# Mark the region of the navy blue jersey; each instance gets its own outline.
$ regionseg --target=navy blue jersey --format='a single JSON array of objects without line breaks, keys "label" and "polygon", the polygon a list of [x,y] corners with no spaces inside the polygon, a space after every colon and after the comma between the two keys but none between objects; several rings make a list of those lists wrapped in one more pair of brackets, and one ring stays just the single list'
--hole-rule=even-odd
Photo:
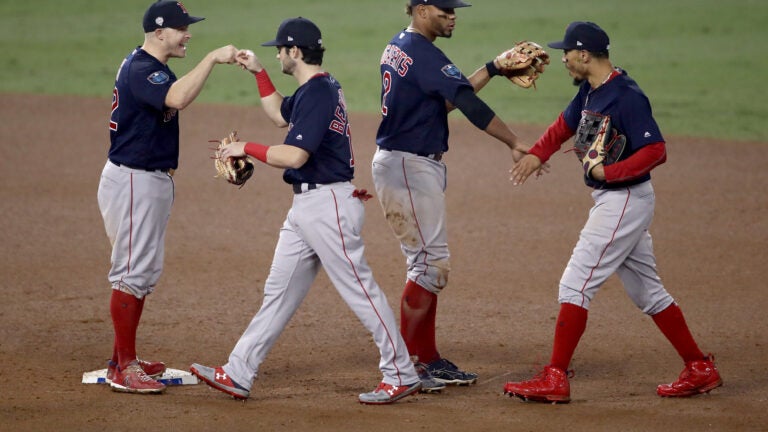
[{"label": "navy blue jersey", "polygon": [[109,126],[111,144],[109,152],[109,159],[116,163],[136,168],[151,169],[177,169],[179,152],[179,127],[177,109],[167,108],[164,104],[168,91],[177,78],[168,67],[139,47],[125,58],[118,71],[113,92],[112,109]]},{"label": "navy blue jersey", "polygon": [[[625,136],[627,141],[625,150],[619,160],[624,160],[646,145],[665,141],[654,118],[649,100],[633,79],[629,77],[625,71],[616,68],[621,73],[592,92],[589,82],[585,81],[581,84],[578,92],[563,113],[564,118],[569,128],[575,132],[578,128],[584,111],[596,112],[603,115],[611,115],[611,126],[616,129],[618,134]],[[627,183],[610,184],[585,177],[585,181],[588,186],[596,188],[617,188],[640,183],[650,179],[650,172],[644,176]]]},{"label": "navy blue jersey", "polygon": [[381,108],[383,118],[378,130],[376,144],[383,149],[405,151],[418,154],[429,154],[447,151],[449,134],[447,116],[446,100],[453,103],[458,89],[464,86],[472,87],[468,80],[440,49],[419,33],[403,31],[394,36],[382,54],[380,65],[382,79]]},{"label": "navy blue jersey", "polygon": [[301,168],[285,170],[283,178],[287,183],[314,183],[325,184],[352,180],[354,172],[354,162],[346,104],[340,84],[330,74],[324,73],[315,76],[298,88],[294,95],[285,97],[281,106],[281,114],[289,125],[289,132],[283,143],[305,149],[311,156]]}]

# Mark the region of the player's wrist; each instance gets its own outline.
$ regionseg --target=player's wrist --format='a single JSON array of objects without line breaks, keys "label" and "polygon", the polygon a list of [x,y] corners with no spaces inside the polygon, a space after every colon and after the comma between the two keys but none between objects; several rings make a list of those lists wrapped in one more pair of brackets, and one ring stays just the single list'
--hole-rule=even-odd
[{"label": "player's wrist", "polygon": [[499,69],[496,64],[496,60],[494,57],[494,59],[490,61],[485,64],[486,70],[487,70],[490,77],[501,75],[501,73]]},{"label": "player's wrist", "polygon": [[265,98],[272,95],[276,90],[265,68],[263,68],[259,71],[254,73],[258,88],[259,92],[261,98]]},{"label": "player's wrist", "polygon": [[267,154],[269,146],[253,142],[247,142],[244,147],[245,153],[255,158],[264,163],[267,163]]}]

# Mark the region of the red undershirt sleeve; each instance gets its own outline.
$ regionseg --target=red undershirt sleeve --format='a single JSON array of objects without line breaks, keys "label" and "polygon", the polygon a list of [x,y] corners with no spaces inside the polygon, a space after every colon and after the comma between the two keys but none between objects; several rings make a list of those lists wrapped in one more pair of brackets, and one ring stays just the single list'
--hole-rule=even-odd
[{"label": "red undershirt sleeve", "polygon": [[629,181],[643,176],[650,172],[653,168],[665,162],[666,160],[666,153],[665,142],[662,141],[644,146],[628,158],[619,162],[604,167],[605,177],[607,183],[612,183]]},{"label": "red undershirt sleeve", "polygon": [[256,80],[259,93],[261,98],[265,98],[270,96],[277,91],[276,90],[265,68],[259,72],[253,74]]},{"label": "red undershirt sleeve", "polygon": [[568,126],[562,112],[557,119],[552,123],[529,151],[529,153],[538,157],[542,163],[547,162],[550,157],[561,148],[562,144],[575,134]]},{"label": "red undershirt sleeve", "polygon": [[262,162],[267,163],[267,154],[269,147],[265,145],[257,143],[251,142],[247,142],[244,147],[245,153],[249,155],[254,157]]}]

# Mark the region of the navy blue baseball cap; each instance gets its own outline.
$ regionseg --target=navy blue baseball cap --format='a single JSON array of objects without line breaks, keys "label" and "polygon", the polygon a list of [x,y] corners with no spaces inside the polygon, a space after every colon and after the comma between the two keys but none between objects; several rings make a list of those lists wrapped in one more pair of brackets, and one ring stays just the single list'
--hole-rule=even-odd
[{"label": "navy blue baseball cap", "polygon": [[410,0],[410,6],[425,5],[431,5],[442,9],[468,7],[472,5],[459,0]]},{"label": "navy blue baseball cap", "polygon": [[562,41],[554,42],[548,44],[549,48],[571,50],[575,49],[596,52],[608,51],[610,47],[610,43],[609,38],[606,32],[596,24],[592,22],[575,21],[568,25]]},{"label": "navy blue baseball cap", "polygon": [[190,16],[186,8],[180,1],[162,0],[158,1],[150,5],[143,18],[143,26],[145,33],[151,32],[159,28],[180,28],[200,21],[206,18],[200,17]]},{"label": "navy blue baseball cap", "polygon": [[275,39],[261,44],[263,46],[296,46],[310,48],[322,48],[322,43],[321,30],[311,21],[302,17],[285,19],[279,26]]}]

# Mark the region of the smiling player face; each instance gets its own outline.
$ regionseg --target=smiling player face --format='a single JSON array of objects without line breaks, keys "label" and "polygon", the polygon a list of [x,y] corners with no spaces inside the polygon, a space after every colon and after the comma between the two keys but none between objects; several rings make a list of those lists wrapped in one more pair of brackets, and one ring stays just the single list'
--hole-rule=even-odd
[{"label": "smiling player face", "polygon": [[188,26],[177,28],[163,28],[162,31],[164,45],[170,57],[180,58],[184,58],[186,55],[187,44],[191,37]]}]

